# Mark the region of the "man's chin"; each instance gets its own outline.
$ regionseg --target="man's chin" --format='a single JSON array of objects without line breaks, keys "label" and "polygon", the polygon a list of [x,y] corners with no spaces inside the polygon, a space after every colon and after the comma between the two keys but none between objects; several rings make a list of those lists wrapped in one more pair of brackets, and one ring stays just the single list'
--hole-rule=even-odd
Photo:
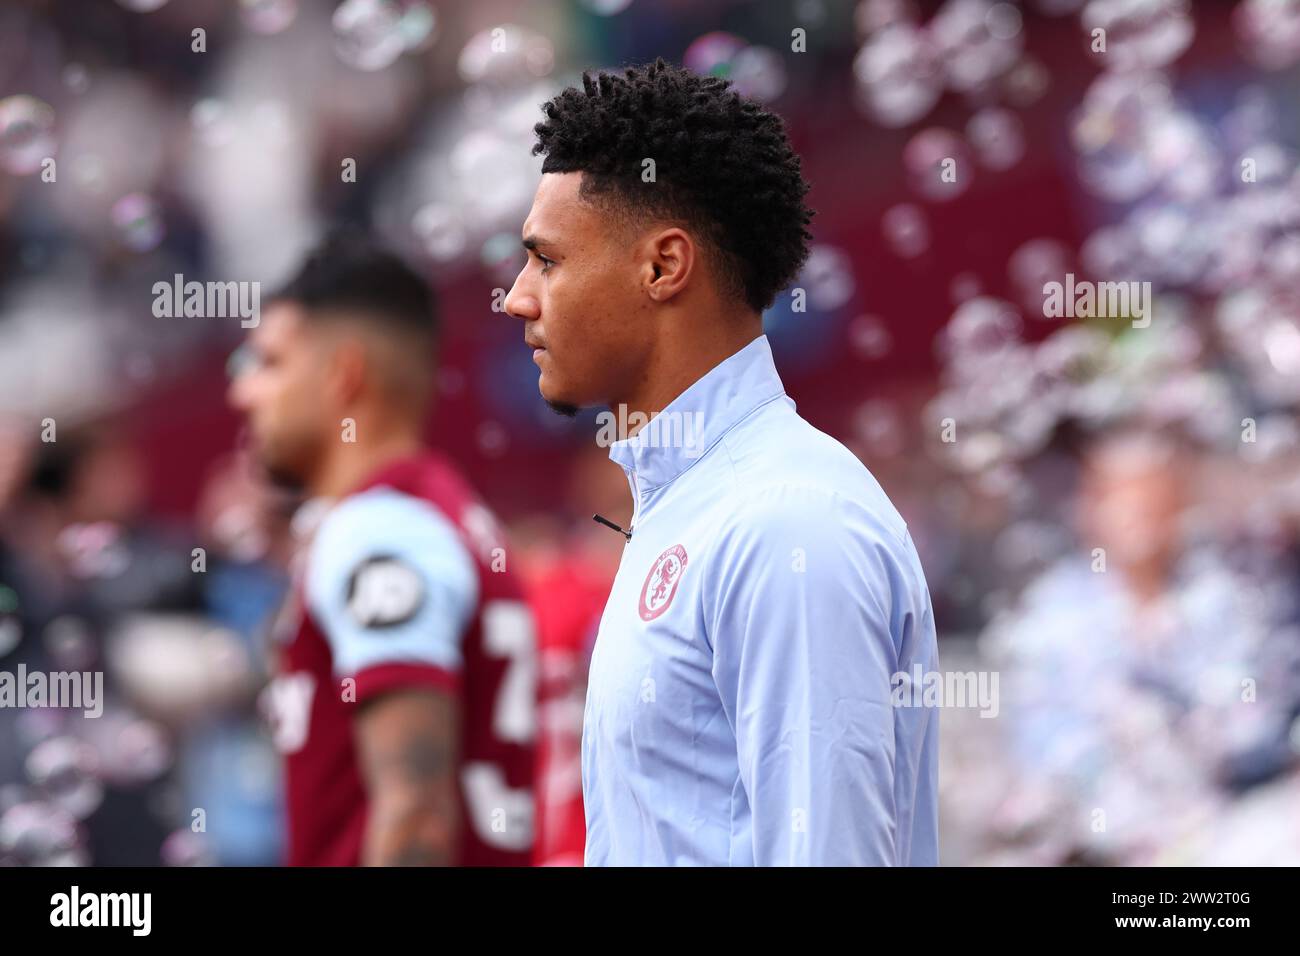
[{"label": "man's chin", "polygon": [[574,418],[582,408],[581,404],[566,400],[561,397],[550,394],[552,390],[547,387],[547,377],[544,372],[539,378],[538,388],[540,396],[553,411],[566,418]]},{"label": "man's chin", "polygon": [[547,399],[543,396],[546,403],[553,411],[562,416],[570,419],[575,418],[580,410],[580,406],[564,402]]},{"label": "man's chin", "polygon": [[257,460],[259,469],[267,482],[276,489],[297,494],[302,492],[305,487],[305,479],[298,471],[283,465],[268,461],[259,457]]}]

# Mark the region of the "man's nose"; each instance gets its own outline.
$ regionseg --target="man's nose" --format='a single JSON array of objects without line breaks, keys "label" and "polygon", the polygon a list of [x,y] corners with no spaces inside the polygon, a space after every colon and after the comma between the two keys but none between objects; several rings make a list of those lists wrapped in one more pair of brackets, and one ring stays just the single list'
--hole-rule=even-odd
[{"label": "man's nose", "polygon": [[525,320],[537,320],[540,316],[540,304],[538,300],[525,286],[524,273],[528,270],[526,266],[517,277],[510,291],[505,298],[504,305],[505,312],[513,317]]}]

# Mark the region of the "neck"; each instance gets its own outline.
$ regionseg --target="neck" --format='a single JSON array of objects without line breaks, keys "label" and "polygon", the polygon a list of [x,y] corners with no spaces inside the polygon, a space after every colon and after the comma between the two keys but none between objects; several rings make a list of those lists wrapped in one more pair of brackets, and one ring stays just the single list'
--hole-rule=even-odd
[{"label": "neck", "polygon": [[358,418],[357,442],[334,441],[330,443],[322,465],[307,486],[308,493],[313,497],[339,498],[352,491],[371,475],[390,463],[419,453],[425,448],[417,428],[398,429],[380,434],[368,441],[361,439],[365,427]]},{"label": "neck", "polygon": [[631,438],[654,417],[691,386],[719,364],[742,349],[763,334],[760,316],[740,318],[727,316],[715,317],[695,315],[695,328],[717,330],[711,335],[677,335],[688,327],[686,322],[678,323],[663,340],[669,345],[663,354],[652,355],[646,371],[634,388],[611,404],[626,406],[627,416],[618,416],[620,421],[634,419],[620,438]]}]

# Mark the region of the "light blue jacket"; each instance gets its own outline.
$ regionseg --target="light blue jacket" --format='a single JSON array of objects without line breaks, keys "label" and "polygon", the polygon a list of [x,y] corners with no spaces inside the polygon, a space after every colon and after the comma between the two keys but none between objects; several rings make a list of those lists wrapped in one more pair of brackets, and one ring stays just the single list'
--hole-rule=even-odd
[{"label": "light blue jacket", "polygon": [[776,372],[767,338],[761,336],[698,380],[631,439],[613,443],[610,456],[627,471],[635,502],[632,532],[604,612],[591,663],[582,745],[587,865],[934,865],[938,856],[937,783],[938,709],[910,702],[894,706],[897,675],[938,670],[936,633],[926,581],[906,525],[871,474],[846,448],[799,417]]}]

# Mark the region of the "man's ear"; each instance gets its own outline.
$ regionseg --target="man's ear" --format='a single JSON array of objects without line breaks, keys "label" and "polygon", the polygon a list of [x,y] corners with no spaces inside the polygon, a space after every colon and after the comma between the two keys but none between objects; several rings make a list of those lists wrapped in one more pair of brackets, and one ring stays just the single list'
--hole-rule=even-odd
[{"label": "man's ear", "polygon": [[671,227],[654,233],[645,240],[645,255],[644,288],[652,300],[661,303],[666,302],[681,292],[690,280],[696,264],[697,253],[694,241],[688,233],[679,227]]},{"label": "man's ear", "polygon": [[332,393],[341,406],[345,406],[354,402],[364,389],[370,365],[368,351],[363,341],[358,336],[342,336],[333,344],[332,353],[327,368],[325,385]]}]

